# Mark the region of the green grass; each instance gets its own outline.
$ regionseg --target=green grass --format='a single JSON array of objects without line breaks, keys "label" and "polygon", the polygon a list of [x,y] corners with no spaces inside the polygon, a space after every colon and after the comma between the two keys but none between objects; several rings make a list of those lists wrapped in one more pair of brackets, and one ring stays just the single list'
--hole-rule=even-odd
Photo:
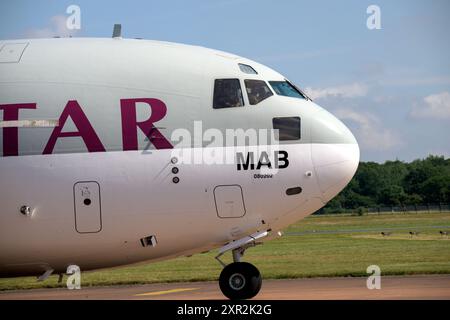
[{"label": "green grass", "polygon": [[[354,216],[312,216],[302,220],[285,230],[286,235],[280,238],[247,250],[244,259],[256,265],[265,279],[276,278],[320,277],[341,276],[364,276],[369,265],[375,264],[381,267],[382,274],[388,275],[450,273],[450,239],[443,237],[439,234],[440,230],[450,230],[450,211],[445,213],[393,214]],[[82,273],[82,286],[138,284],[161,282],[217,280],[222,268],[214,258],[215,252],[161,262]],[[0,279],[0,290],[52,287],[65,287],[65,281],[61,284],[57,284],[57,276],[51,276],[48,280],[38,283],[34,277]],[[320,232],[348,230],[371,230],[362,232],[326,234]],[[404,228],[391,230],[392,234],[385,238],[379,232],[388,228]],[[420,232],[418,236],[410,237],[409,232],[413,229]],[[232,257],[226,256],[224,260],[230,262]],[[443,228],[429,228],[432,226],[440,226]],[[302,233],[304,235],[291,235]]]}]

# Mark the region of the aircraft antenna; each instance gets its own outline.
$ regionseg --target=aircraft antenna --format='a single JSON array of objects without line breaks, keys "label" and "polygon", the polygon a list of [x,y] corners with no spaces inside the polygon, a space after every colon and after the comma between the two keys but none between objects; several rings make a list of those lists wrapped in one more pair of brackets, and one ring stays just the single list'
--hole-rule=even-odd
[{"label": "aircraft antenna", "polygon": [[113,38],[119,38],[123,37],[121,35],[121,24],[114,24],[113,32],[112,37]]}]

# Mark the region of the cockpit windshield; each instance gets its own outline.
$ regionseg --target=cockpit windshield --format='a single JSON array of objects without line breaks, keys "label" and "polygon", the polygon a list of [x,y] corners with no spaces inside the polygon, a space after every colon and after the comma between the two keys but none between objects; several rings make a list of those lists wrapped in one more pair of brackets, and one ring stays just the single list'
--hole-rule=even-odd
[{"label": "cockpit windshield", "polygon": [[273,95],[265,81],[259,80],[253,80],[247,79],[245,80],[244,81],[249,101],[251,105],[255,105]]},{"label": "cockpit windshield", "polygon": [[293,85],[287,81],[269,81],[270,86],[271,85],[273,89],[276,93],[278,95],[297,98],[304,99],[308,99],[306,95]]},{"label": "cockpit windshield", "polygon": [[239,79],[216,79],[214,84],[213,105],[213,109],[227,108],[244,106],[244,102],[240,83]]}]

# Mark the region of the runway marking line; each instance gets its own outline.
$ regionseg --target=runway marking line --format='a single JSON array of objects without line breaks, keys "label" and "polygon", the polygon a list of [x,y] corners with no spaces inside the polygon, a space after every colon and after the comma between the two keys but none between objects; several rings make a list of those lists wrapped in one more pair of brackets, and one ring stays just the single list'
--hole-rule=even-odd
[{"label": "runway marking line", "polygon": [[173,289],[162,291],[152,292],[137,294],[134,295],[136,296],[149,296],[162,295],[166,294],[182,292],[189,291],[199,290],[199,288],[176,288],[178,289]]}]

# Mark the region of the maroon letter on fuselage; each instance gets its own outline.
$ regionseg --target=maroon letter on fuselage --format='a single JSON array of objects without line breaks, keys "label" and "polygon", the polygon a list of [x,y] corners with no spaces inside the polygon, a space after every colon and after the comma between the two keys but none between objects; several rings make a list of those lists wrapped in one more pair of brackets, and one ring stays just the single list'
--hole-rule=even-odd
[{"label": "maroon letter on fuselage", "polygon": [[[132,150],[138,150],[137,126],[139,127],[156,149],[168,149],[173,148],[172,144],[164,137],[158,129],[152,124],[163,119],[166,114],[167,109],[165,104],[160,100],[152,98],[139,98],[137,99],[121,99],[122,134],[123,144],[123,151]],[[147,103],[151,109],[151,115],[149,119],[141,122],[137,122],[136,109],[136,103],[140,103]]]},{"label": "maroon letter on fuselage", "polygon": [[[3,127],[3,156],[18,156],[18,127]],[[17,121],[19,117],[19,109],[36,109],[36,103],[27,103],[25,104],[10,104],[0,105],[0,110],[3,110],[3,121]]]},{"label": "maroon letter on fuselage", "polygon": [[[100,140],[80,106],[76,100],[72,100],[67,103],[59,119],[59,125],[55,127],[51,135],[43,152],[43,154],[51,154],[53,150],[58,138],[65,137],[81,137],[83,140],[89,152],[104,152],[105,149]],[[69,116],[70,116],[78,131],[74,132],[61,132]]]}]

